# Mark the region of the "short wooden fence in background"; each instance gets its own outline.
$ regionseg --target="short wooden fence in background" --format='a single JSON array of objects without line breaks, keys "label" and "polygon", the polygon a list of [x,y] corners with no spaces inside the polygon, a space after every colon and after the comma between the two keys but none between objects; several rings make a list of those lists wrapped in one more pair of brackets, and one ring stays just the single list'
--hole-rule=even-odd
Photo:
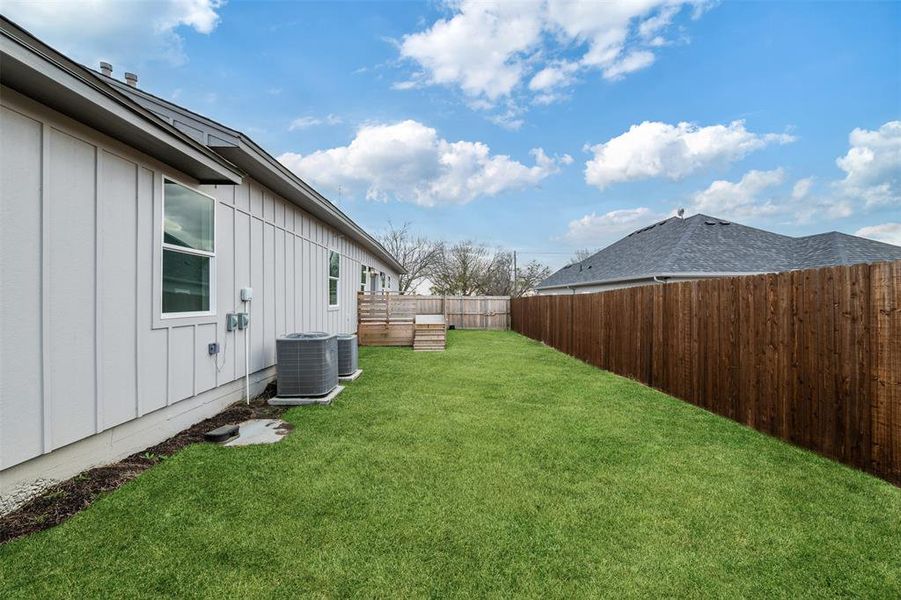
[{"label": "short wooden fence in background", "polygon": [[459,329],[487,329],[504,330],[510,328],[510,298],[505,296],[441,296],[409,295],[384,292],[358,292],[358,334],[361,345],[388,345],[409,346],[413,344],[414,322],[416,314],[444,314],[447,326]]},{"label": "short wooden fence in background", "polygon": [[511,302],[512,329],[603,369],[638,380],[703,408],[901,485],[901,261],[868,265],[858,265],[637,287],[590,294],[517,298]]}]

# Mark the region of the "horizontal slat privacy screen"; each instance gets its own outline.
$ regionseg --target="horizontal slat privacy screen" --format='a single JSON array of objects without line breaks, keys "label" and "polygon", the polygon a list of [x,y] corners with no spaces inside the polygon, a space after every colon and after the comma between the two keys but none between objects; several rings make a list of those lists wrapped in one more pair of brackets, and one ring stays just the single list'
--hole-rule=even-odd
[{"label": "horizontal slat privacy screen", "polygon": [[716,279],[629,288],[590,294],[513,298],[511,305],[512,329],[601,368],[637,380],[703,408],[901,485],[901,261],[868,265],[842,266],[774,274]]},{"label": "horizontal slat privacy screen", "polygon": [[371,322],[411,323],[416,314],[443,314],[448,325],[458,329],[485,329],[502,330],[509,329],[510,298],[506,296],[453,296],[402,294],[395,292],[366,292],[359,295],[359,319],[361,323]]}]

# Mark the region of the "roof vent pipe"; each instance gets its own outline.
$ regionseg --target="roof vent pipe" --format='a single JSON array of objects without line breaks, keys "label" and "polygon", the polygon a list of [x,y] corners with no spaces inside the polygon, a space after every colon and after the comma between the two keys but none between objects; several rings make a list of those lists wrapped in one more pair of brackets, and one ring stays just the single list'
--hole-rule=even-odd
[{"label": "roof vent pipe", "polygon": [[135,89],[137,87],[138,77],[135,73],[126,72],[124,76],[127,84]]},{"label": "roof vent pipe", "polygon": [[107,77],[112,77],[113,68],[111,64],[102,60],[100,63],[100,70],[103,75]]}]

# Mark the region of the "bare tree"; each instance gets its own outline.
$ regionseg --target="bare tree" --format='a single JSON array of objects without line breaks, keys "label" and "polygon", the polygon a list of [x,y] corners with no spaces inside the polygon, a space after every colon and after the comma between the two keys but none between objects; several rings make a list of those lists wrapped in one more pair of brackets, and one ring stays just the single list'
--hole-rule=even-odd
[{"label": "bare tree", "polygon": [[380,241],[389,253],[397,259],[406,272],[399,276],[398,288],[401,293],[409,293],[415,290],[429,275],[442,249],[442,243],[430,240],[423,236],[414,234],[411,230],[410,223],[405,223],[400,227],[396,227],[389,221],[388,229],[380,236]]},{"label": "bare tree", "polygon": [[596,250],[592,250],[587,248],[583,248],[575,251],[573,255],[570,259],[568,264],[576,264],[583,261],[591,256],[596,253]]},{"label": "bare tree", "polygon": [[481,294],[485,295],[500,296],[508,296],[513,294],[514,286],[513,277],[513,256],[512,252],[497,250],[493,256],[490,262],[486,263],[482,277]]},{"label": "bare tree", "polygon": [[519,296],[533,289],[539,283],[550,275],[550,269],[535,260],[517,269],[515,281],[513,275],[513,252],[501,250],[491,252],[486,246],[470,241],[463,241],[443,250],[430,277],[433,284],[432,292],[436,294],[459,295],[482,295]]},{"label": "bare tree", "polygon": [[449,247],[443,247],[439,254],[434,266],[429,275],[432,285],[432,293],[444,295],[474,295],[482,293],[484,281],[484,274],[492,259],[486,247],[471,241],[461,241]]},{"label": "bare tree", "polygon": [[551,269],[547,266],[534,260],[528,263],[523,267],[517,268],[516,279],[516,283],[510,296],[522,296],[534,291],[535,287],[552,274]]}]

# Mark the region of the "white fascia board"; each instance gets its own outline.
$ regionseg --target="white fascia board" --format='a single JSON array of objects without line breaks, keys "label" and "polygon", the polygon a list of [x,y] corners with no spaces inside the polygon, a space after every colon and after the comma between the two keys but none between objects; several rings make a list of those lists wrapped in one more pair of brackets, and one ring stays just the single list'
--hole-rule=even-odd
[{"label": "white fascia board", "polygon": [[4,62],[0,77],[4,84],[107,135],[115,138],[205,183],[222,183],[241,184],[242,173],[212,151],[192,140],[131,100],[121,96],[101,83],[88,80],[90,73],[86,72],[84,77],[20,39],[12,37],[4,28],[0,37],[0,53]]}]

